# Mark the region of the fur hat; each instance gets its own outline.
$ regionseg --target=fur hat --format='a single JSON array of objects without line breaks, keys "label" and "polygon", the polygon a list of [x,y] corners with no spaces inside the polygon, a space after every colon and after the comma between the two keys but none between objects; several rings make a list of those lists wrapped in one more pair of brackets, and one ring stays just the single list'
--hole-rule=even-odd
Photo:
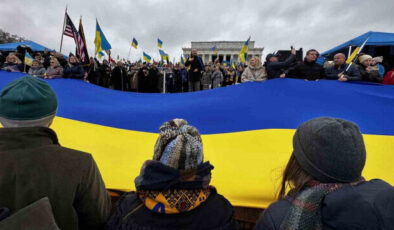
[{"label": "fur hat", "polygon": [[327,117],[320,117],[308,121],[300,125],[297,129],[293,139],[293,154],[302,168],[310,175],[319,181],[324,183],[345,182],[352,182],[360,178],[366,159],[366,151],[362,135],[357,125],[349,121]]},{"label": "fur hat", "polygon": [[195,127],[188,125],[187,121],[180,119],[173,119],[162,124],[160,128],[160,134],[154,148],[154,154],[153,159],[161,162],[166,165],[176,169],[185,170],[194,169],[203,162],[203,155],[202,140],[198,131]]},{"label": "fur hat", "polygon": [[365,54],[363,55],[358,57],[360,63],[362,63],[366,60],[368,59],[372,59],[373,58],[369,55]]}]

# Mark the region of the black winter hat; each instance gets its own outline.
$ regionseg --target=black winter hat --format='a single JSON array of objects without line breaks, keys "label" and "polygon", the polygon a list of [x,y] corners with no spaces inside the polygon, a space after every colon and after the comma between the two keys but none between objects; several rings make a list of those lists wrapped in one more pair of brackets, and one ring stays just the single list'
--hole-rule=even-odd
[{"label": "black winter hat", "polygon": [[360,178],[366,159],[366,151],[362,135],[359,130],[358,126],[352,122],[340,119],[325,117],[320,117],[308,121],[300,125],[297,129],[293,139],[293,153],[301,167],[314,178],[323,183],[351,182]]}]

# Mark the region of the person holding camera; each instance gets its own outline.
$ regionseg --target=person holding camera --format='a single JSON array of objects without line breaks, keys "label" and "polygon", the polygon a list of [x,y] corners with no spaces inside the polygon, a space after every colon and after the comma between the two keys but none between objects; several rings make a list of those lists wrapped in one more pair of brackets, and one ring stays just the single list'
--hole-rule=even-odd
[{"label": "person holding camera", "polygon": [[197,49],[192,49],[190,57],[186,60],[185,66],[190,67],[189,72],[189,92],[194,91],[199,91],[201,86],[201,83],[202,71],[205,71],[205,68],[203,62],[200,57],[197,56]]},{"label": "person holding camera", "polygon": [[292,48],[291,46],[291,55],[284,61],[279,63],[278,56],[274,54],[268,54],[266,57],[266,63],[267,75],[268,79],[281,78],[285,77],[287,73],[287,70],[295,60],[296,55],[296,51],[293,46]]}]

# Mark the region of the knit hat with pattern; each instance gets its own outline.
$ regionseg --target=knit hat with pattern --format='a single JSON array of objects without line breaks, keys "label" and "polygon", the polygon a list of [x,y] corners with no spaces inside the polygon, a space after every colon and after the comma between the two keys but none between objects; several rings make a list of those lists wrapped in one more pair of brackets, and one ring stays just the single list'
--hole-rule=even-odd
[{"label": "knit hat with pattern", "polygon": [[185,170],[194,169],[203,162],[203,157],[202,140],[198,131],[195,127],[188,125],[187,121],[180,119],[173,119],[162,124],[160,128],[160,134],[154,148],[154,153],[153,160],[159,161],[168,166],[176,169]]}]

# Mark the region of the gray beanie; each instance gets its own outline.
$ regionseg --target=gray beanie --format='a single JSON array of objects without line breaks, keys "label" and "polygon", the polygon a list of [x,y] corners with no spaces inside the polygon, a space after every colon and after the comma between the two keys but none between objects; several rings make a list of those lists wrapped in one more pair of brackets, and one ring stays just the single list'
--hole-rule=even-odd
[{"label": "gray beanie", "polygon": [[359,130],[358,126],[352,122],[340,119],[325,117],[320,117],[308,121],[300,125],[297,129],[293,139],[293,154],[302,168],[313,177],[319,181],[325,183],[345,182],[345,183],[354,181],[361,177],[361,174],[365,164],[366,158],[366,151],[362,135]]}]

